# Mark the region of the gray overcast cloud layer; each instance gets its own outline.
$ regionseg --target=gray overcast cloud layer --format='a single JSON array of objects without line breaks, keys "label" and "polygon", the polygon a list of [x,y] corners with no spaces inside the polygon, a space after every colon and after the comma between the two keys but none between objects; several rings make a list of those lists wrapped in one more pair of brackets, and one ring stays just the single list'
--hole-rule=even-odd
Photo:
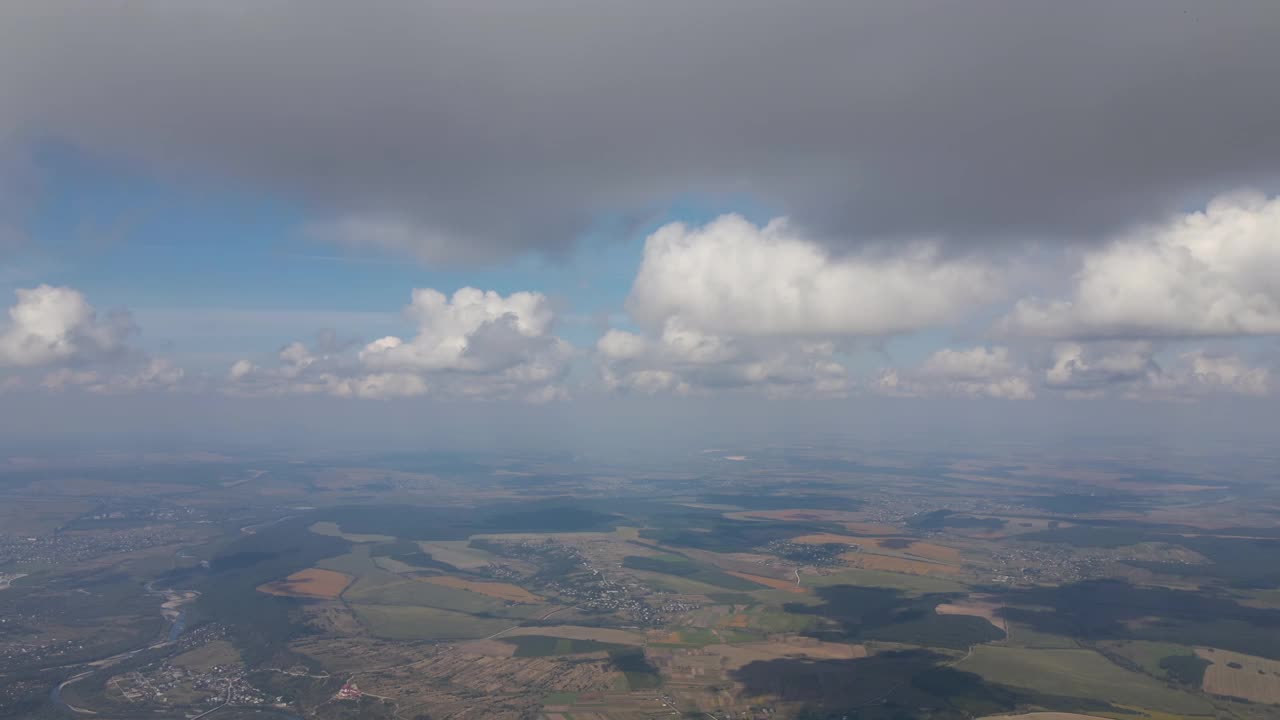
[{"label": "gray overcast cloud layer", "polygon": [[299,201],[314,209],[319,234],[444,259],[487,259],[527,250],[562,251],[595,216],[645,216],[684,193],[748,193],[828,240],[927,235],[981,241],[1012,237],[1088,238],[1110,233],[1243,184],[1272,190],[1280,172],[1280,3],[1270,0],[1211,3],[1198,0],[818,3],[743,2],[357,3],[346,2],[76,3],[19,0],[0,7],[0,144],[54,140],[179,179],[226,181]]}]

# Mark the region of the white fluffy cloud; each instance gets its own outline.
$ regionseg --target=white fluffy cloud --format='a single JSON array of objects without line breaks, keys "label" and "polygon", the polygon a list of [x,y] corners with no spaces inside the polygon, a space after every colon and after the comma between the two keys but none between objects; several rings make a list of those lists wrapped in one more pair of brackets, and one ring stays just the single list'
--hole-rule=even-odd
[{"label": "white fluffy cloud", "polygon": [[1070,298],[1057,300],[1026,299],[1019,302],[1002,324],[1006,330],[1017,334],[1066,338],[1081,337],[1163,337],[1280,335],[1280,198],[1269,199],[1257,194],[1236,194],[1215,198],[1204,211],[1180,216],[1164,224],[1136,231],[1086,255]]},{"label": "white fluffy cloud", "polygon": [[902,248],[836,258],[821,246],[799,235],[779,218],[760,228],[737,215],[725,215],[698,229],[677,222],[662,227],[647,239],[642,262],[627,305],[637,323],[657,328],[673,317],[684,327],[708,333],[739,336],[780,336],[803,337],[892,335],[935,325],[978,303],[992,299],[995,277],[981,263],[943,258],[936,244],[922,242]]},{"label": "white fluffy cloud", "polygon": [[244,359],[231,366],[227,377],[232,393],[313,393],[362,398],[407,397],[433,392],[470,397],[518,397],[539,402],[563,396],[563,382],[573,351],[570,345],[550,332],[555,316],[545,295],[521,291],[507,296],[467,287],[459,290],[450,298],[433,289],[415,289],[404,315],[415,323],[418,332],[411,337],[386,336],[369,343],[355,353],[313,351],[297,341],[281,349],[276,366],[263,369]]},{"label": "white fluffy cloud", "polygon": [[849,345],[861,338],[894,335],[940,324],[997,295],[995,278],[983,263],[944,257],[936,244],[923,242],[893,248],[881,247],[840,258],[793,230],[780,218],[760,227],[736,215],[726,215],[698,228],[674,222],[659,229],[646,240],[643,259],[627,303],[628,312],[642,330],[640,334],[611,330],[596,343],[602,376],[609,387],[647,392],[674,391],[683,393],[712,388],[758,388],[770,393],[845,394],[851,385],[841,358]]},{"label": "white fluffy cloud", "polygon": [[122,313],[101,317],[80,292],[72,288],[41,285],[34,288],[16,290],[17,302],[8,310],[9,322],[0,329],[0,366],[33,367],[65,363],[88,362],[123,351],[134,328],[128,316]]},{"label": "white fluffy cloud", "polygon": [[40,285],[36,287],[16,290],[17,301],[8,311],[8,323],[0,327],[0,368],[8,368],[9,376],[0,379],[0,391],[39,387],[56,391],[76,389],[99,394],[114,394],[175,389],[183,382],[185,371],[163,358],[152,358],[128,344],[136,329],[129,315],[122,311],[103,316],[74,288]]},{"label": "white fluffy cloud", "polygon": [[942,349],[932,354],[915,370],[884,370],[873,384],[871,389],[882,394],[915,397],[938,396],[979,397],[1016,400],[1027,400],[1035,397],[1029,369],[1011,360],[1008,348],[1001,347],[976,347],[965,350]]},{"label": "white fluffy cloud", "polygon": [[848,373],[838,360],[834,343],[818,341],[768,341],[755,338],[726,338],[707,335],[679,326],[673,319],[659,337],[651,340],[633,333],[611,330],[597,342],[597,356],[603,381],[608,389],[653,394],[663,392],[690,394],[711,390],[759,390],[772,395],[814,394],[828,396],[845,395],[850,388]]}]

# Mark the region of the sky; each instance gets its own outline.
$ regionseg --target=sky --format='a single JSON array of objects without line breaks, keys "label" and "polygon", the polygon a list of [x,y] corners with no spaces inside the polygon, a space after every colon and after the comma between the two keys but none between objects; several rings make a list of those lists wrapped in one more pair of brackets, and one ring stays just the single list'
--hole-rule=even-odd
[{"label": "sky", "polygon": [[1280,9],[1272,0],[1210,4],[1191,0],[858,3],[741,1],[402,3],[365,2],[70,3],[18,0],[0,5],[0,426],[11,450],[86,442],[346,441],[353,446],[489,438],[494,443],[616,430],[616,437],[753,426],[760,433],[870,427],[889,417],[893,428],[1034,428],[1045,437],[1104,430],[1225,436],[1272,426],[1280,384]]}]

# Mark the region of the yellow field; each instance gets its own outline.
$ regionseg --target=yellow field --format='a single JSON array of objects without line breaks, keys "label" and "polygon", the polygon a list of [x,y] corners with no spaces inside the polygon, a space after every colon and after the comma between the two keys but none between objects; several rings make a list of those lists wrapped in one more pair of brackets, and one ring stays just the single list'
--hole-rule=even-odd
[{"label": "yellow field", "polygon": [[257,590],[270,595],[331,599],[338,597],[351,581],[351,577],[342,573],[316,568],[310,568],[290,575],[282,580],[275,581],[258,586]]},{"label": "yellow field", "polygon": [[[1272,660],[1219,649],[1196,648],[1195,652],[1199,657],[1214,663],[1206,668],[1202,687],[1208,693],[1244,698],[1254,702],[1271,704],[1280,703],[1280,661]],[[1240,668],[1229,667],[1228,663],[1239,664]]]},{"label": "yellow field", "polygon": [[951,547],[925,542],[913,542],[910,546],[901,551],[908,554],[946,563],[958,563],[961,559],[960,551]]},{"label": "yellow field", "polygon": [[478,593],[486,596],[508,601],[524,603],[535,603],[543,600],[540,596],[533,594],[518,586],[508,583],[475,581],[449,576],[432,576],[420,578],[425,582]]},{"label": "yellow field", "polygon": [[942,615],[966,615],[984,618],[994,626],[1007,634],[1007,629],[1005,620],[997,615],[997,611],[1001,608],[1001,603],[983,596],[975,596],[953,603],[946,603],[938,605],[935,609],[936,613]]},{"label": "yellow field", "polygon": [[794,582],[734,571],[725,571],[730,575],[771,588],[800,593],[807,592],[804,588],[800,587]]},{"label": "yellow field", "polygon": [[913,560],[904,558],[862,553],[844,553],[841,558],[858,568],[927,576],[940,576],[955,575],[960,572],[959,568],[920,560]]}]

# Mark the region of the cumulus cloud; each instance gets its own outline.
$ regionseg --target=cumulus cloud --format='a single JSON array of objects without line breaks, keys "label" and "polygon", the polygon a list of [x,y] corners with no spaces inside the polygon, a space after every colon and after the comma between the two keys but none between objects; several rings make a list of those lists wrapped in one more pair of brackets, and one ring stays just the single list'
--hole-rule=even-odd
[{"label": "cumulus cloud", "polygon": [[76,389],[99,394],[117,394],[147,391],[171,390],[180,387],[186,372],[166,358],[152,358],[128,344],[137,331],[129,313],[122,311],[102,315],[74,288],[40,285],[36,287],[16,290],[17,301],[8,311],[8,322],[0,327],[0,368],[8,368],[10,375],[0,379],[0,391],[36,387],[57,391]]},{"label": "cumulus cloud", "polygon": [[391,335],[372,341],[352,353],[341,347],[311,349],[296,341],[280,350],[275,366],[263,368],[244,358],[232,365],[227,374],[228,390],[239,393],[295,394],[322,394],[359,398],[409,397],[434,392],[471,397],[517,397],[539,402],[564,396],[563,381],[574,349],[551,332],[555,316],[545,295],[521,291],[507,296],[468,287],[456,291],[451,298],[433,289],[416,289],[403,314],[416,325],[417,334],[407,339]]},{"label": "cumulus cloud", "polygon": [[9,322],[0,328],[0,366],[30,367],[63,363],[89,362],[124,351],[128,339],[136,331],[127,313],[113,313],[101,318],[80,292],[72,288],[41,285],[34,288],[16,290],[17,302],[8,309]]},{"label": "cumulus cloud", "polygon": [[759,391],[769,395],[802,395],[843,396],[851,389],[847,371],[838,359],[835,346],[828,342],[773,341],[750,338],[732,340],[708,336],[683,328],[672,330],[669,323],[666,333],[651,341],[635,334],[612,330],[597,342],[597,359],[604,385],[612,390],[650,394],[662,393],[695,394],[717,390],[740,391]]},{"label": "cumulus cloud", "polygon": [[1016,400],[1034,399],[1035,395],[1029,369],[1013,361],[1006,347],[975,347],[966,350],[943,349],[932,354],[916,369],[906,371],[893,369],[883,371],[871,386],[872,391],[893,396],[920,397],[938,396],[977,397]]},{"label": "cumulus cloud", "polygon": [[641,333],[612,329],[600,338],[595,349],[607,387],[650,393],[668,391],[687,393],[712,389],[755,389],[774,394],[812,393],[843,396],[851,387],[843,357],[856,342],[933,327],[997,296],[999,286],[986,264],[942,255],[936,244],[925,242],[869,249],[839,257],[779,219],[760,227],[737,215],[726,215],[698,228],[675,222],[664,226],[647,238],[642,261],[626,304]]},{"label": "cumulus cloud", "polygon": [[1006,331],[1028,335],[1068,338],[1091,337],[1161,337],[1280,335],[1280,198],[1268,199],[1252,192],[1218,197],[1202,212],[1190,213],[1128,234],[1086,255],[1069,298],[1056,300],[1023,299],[1002,323]]},{"label": "cumulus cloud", "polygon": [[672,320],[691,330],[739,336],[858,336],[898,334],[937,324],[978,303],[992,299],[996,277],[980,262],[943,258],[936,244],[923,242],[897,248],[838,257],[798,233],[780,218],[760,228],[738,215],[725,215],[700,228],[672,222],[646,239],[643,260],[628,301],[628,311],[640,323],[654,328]]}]

